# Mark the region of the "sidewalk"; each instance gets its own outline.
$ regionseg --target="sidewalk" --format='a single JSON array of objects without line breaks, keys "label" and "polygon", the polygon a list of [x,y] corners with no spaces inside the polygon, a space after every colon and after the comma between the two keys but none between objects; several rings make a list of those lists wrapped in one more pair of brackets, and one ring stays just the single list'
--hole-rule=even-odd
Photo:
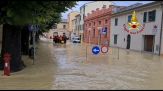
[{"label": "sidewalk", "polygon": [[1,91],[3,88],[4,90],[9,89],[15,89],[13,90],[20,89],[30,90],[37,89],[50,89],[52,85],[54,78],[54,74],[56,70],[56,64],[52,59],[52,58],[54,59],[56,58],[52,57],[51,50],[50,50],[52,46],[46,43],[43,43],[41,40],[37,47],[39,48],[37,50],[35,63],[33,66],[33,60],[31,59],[27,56],[23,56],[22,58],[26,66],[26,68],[25,68],[21,71],[13,73],[11,73],[11,76],[1,76],[3,75],[3,71],[0,71],[0,83],[1,81],[0,87]]}]

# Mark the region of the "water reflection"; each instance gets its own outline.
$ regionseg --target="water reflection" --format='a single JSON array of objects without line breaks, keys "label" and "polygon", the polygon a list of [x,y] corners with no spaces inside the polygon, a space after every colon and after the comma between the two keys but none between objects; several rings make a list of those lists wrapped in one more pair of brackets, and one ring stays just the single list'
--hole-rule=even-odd
[{"label": "water reflection", "polygon": [[98,56],[92,55],[91,50],[92,46],[89,46],[87,52],[88,53],[87,57],[88,57],[86,62],[86,45],[84,44],[76,44],[68,43],[70,44],[55,46],[53,48],[53,54],[56,58],[58,63],[57,76],[55,76],[55,79],[53,89],[163,89],[163,79],[162,81],[163,73],[163,68],[162,57],[156,56],[158,55],[153,55],[146,53],[142,53],[138,52],[128,51],[121,49],[119,49],[119,61],[117,58],[118,50],[115,48],[110,48],[110,49],[109,53],[105,54],[100,53]]}]

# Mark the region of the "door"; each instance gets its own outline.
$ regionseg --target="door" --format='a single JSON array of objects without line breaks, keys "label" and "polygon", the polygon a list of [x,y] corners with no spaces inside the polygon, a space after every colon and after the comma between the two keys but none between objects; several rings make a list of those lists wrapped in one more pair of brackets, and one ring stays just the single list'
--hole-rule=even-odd
[{"label": "door", "polygon": [[130,49],[131,36],[129,35],[127,35],[127,45],[126,49]]},{"label": "door", "polygon": [[154,44],[154,36],[152,35],[145,35],[144,40],[144,51],[153,52]]}]

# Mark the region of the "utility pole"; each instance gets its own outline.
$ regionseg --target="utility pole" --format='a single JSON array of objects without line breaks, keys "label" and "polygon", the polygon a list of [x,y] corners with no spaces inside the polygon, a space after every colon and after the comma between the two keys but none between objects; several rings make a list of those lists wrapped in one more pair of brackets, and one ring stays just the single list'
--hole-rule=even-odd
[{"label": "utility pole", "polygon": [[161,51],[162,41],[162,32],[163,20],[163,1],[161,1],[161,6],[162,14],[161,25],[160,36],[160,40],[159,53],[159,57],[161,55]]}]

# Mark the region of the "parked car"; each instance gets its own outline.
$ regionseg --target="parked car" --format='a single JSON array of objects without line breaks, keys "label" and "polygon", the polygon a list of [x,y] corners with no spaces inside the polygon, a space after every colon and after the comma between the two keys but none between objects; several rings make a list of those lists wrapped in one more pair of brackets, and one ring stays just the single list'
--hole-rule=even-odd
[{"label": "parked car", "polygon": [[75,43],[80,43],[80,37],[76,36],[72,38],[72,42]]}]

